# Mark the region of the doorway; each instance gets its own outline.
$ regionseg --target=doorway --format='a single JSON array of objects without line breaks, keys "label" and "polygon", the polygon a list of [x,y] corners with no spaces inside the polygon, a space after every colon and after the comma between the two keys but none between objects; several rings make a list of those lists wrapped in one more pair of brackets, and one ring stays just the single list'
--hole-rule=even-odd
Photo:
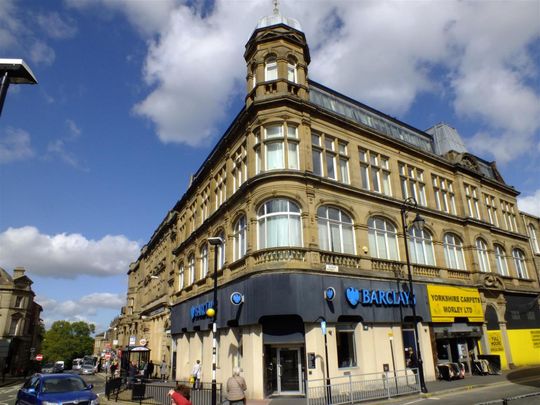
[{"label": "doorway", "polygon": [[266,395],[298,395],[303,393],[302,384],[303,379],[302,372],[302,352],[301,347],[285,347],[265,346],[265,363]]}]

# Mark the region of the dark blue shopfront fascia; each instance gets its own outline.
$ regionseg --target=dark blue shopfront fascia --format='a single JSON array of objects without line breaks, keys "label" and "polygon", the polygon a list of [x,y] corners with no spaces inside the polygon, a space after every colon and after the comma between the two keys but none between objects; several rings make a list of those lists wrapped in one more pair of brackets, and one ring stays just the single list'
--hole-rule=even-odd
[{"label": "dark blue shopfront fascia", "polygon": [[[411,297],[408,292],[408,286],[406,282],[370,280],[338,276],[289,273],[262,273],[218,287],[218,306],[217,327],[250,325],[259,323],[263,316],[298,315],[305,323],[317,322],[321,315],[328,322],[350,321],[356,319],[366,323],[400,323],[412,318]],[[213,294],[211,290],[204,294],[174,306],[171,315],[171,334],[177,334],[199,330],[210,330],[212,319],[205,315],[207,309],[212,306]],[[417,316],[425,322],[431,321],[425,285],[414,283]],[[235,293],[241,293],[244,301],[236,305],[230,296]],[[330,302],[324,294],[331,286],[335,291],[335,298]]]}]

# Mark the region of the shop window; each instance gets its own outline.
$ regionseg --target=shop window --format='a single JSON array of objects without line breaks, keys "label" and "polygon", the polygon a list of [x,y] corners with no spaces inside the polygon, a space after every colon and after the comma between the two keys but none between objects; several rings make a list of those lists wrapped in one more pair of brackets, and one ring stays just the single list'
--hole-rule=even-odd
[{"label": "shop window", "polygon": [[246,252],[246,238],[247,224],[245,216],[241,216],[234,224],[234,232],[233,236],[234,242],[234,260],[237,260],[245,256]]},{"label": "shop window", "polygon": [[476,246],[478,259],[479,269],[482,272],[490,272],[489,256],[488,253],[487,246],[484,240],[483,240],[479,238],[476,241]]},{"label": "shop window", "polygon": [[410,237],[409,242],[411,257],[411,261],[414,263],[435,266],[435,259],[431,234],[426,229],[420,230],[415,227],[410,227]]},{"label": "shop window", "polygon": [[463,245],[461,239],[456,235],[451,233],[447,233],[444,237],[443,244],[446,263],[448,268],[462,270],[466,270],[463,249]]},{"label": "shop window", "polygon": [[380,217],[373,217],[368,220],[368,235],[370,252],[371,256],[382,259],[395,260],[399,260],[396,229],[390,221]]},{"label": "shop window", "polygon": [[327,206],[321,206],[317,212],[318,220],[319,242],[320,249],[335,252],[342,253],[355,254],[355,249],[353,226],[352,219],[344,212],[338,208]]},{"label": "shop window", "polygon": [[264,203],[258,210],[258,246],[260,249],[284,246],[302,246],[301,223],[301,217],[300,208],[292,201],[285,199],[273,199]]},{"label": "shop window", "polygon": [[354,331],[354,325],[343,325],[337,327],[337,332],[336,339],[338,359],[338,367],[343,368],[356,367],[357,363],[355,346]]}]

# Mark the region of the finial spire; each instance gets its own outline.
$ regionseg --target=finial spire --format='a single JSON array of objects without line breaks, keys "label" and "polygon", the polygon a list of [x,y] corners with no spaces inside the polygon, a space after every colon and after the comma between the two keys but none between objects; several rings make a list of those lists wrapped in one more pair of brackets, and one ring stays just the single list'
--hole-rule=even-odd
[{"label": "finial spire", "polygon": [[273,0],[274,6],[274,7],[273,11],[274,15],[278,15],[280,14],[279,9],[279,0]]}]

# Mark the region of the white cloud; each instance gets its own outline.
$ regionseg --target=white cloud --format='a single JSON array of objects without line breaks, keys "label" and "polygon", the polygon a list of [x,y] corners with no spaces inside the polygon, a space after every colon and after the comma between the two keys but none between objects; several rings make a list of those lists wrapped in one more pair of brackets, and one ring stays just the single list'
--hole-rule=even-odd
[{"label": "white cloud", "polygon": [[29,56],[32,62],[39,64],[50,65],[54,62],[55,58],[55,51],[44,42],[38,40],[33,43],[30,48],[30,52]]},{"label": "white cloud", "polygon": [[73,279],[81,275],[110,276],[126,273],[130,263],[138,257],[140,247],[137,242],[131,241],[122,235],[108,235],[98,240],[88,239],[80,234],[63,234],[49,235],[40,233],[37,228],[29,226],[18,228],[9,228],[0,234],[0,262],[4,268],[13,268],[20,266],[27,268],[29,272],[45,277],[51,277]]},{"label": "white cloud", "polygon": [[107,293],[94,293],[82,297],[78,300],[72,300],[60,301],[44,296],[37,296],[35,301],[43,307],[43,318],[46,328],[50,328],[53,322],[57,320],[66,320],[71,322],[82,321],[95,324],[97,331],[104,328],[108,325],[100,325],[96,323],[95,319],[99,313],[108,310],[114,311],[119,313],[122,306],[125,305],[125,296],[119,294]]},{"label": "white cloud", "polygon": [[535,191],[532,195],[524,196],[518,196],[518,206],[519,210],[536,216],[540,218],[540,189]]},{"label": "white cloud", "polygon": [[67,135],[50,141],[47,146],[47,153],[46,158],[50,158],[52,156],[57,157],[69,165],[84,172],[89,172],[89,168],[82,163],[75,154],[68,150],[67,144],[73,142],[82,135],[82,131],[74,121],[68,118],[65,123],[68,131]]},{"label": "white cloud", "polygon": [[[491,155],[503,163],[522,155],[538,144],[540,121],[540,93],[534,85],[539,73],[530,45],[540,40],[539,1],[508,2],[500,1],[370,1],[358,2],[331,0],[313,5],[309,2],[281,1],[282,14],[300,20],[312,54],[309,77],[392,115],[400,115],[409,111],[421,93],[431,93],[453,107],[459,115],[480,125],[481,131],[468,142],[474,152]],[[171,0],[155,3],[109,0],[97,2],[69,0],[77,8],[104,7],[113,12],[121,12],[149,42],[143,76],[150,89],[149,94],[134,107],[134,111],[154,123],[158,137],[164,142],[178,142],[196,146],[219,134],[215,130],[229,114],[229,100],[245,89],[245,64],[242,56],[243,48],[260,17],[271,13],[271,5],[267,0],[241,1],[194,1],[190,9],[185,2]]]},{"label": "white cloud", "polygon": [[0,164],[3,164],[19,160],[22,160],[30,158],[34,156],[34,152],[31,146],[31,139],[29,133],[21,129],[19,129],[8,127],[0,137]]},{"label": "white cloud", "polygon": [[50,12],[52,13],[37,14],[36,19],[38,24],[45,33],[52,38],[59,39],[72,38],[77,32],[77,28],[72,19],[63,17],[57,12]]}]

